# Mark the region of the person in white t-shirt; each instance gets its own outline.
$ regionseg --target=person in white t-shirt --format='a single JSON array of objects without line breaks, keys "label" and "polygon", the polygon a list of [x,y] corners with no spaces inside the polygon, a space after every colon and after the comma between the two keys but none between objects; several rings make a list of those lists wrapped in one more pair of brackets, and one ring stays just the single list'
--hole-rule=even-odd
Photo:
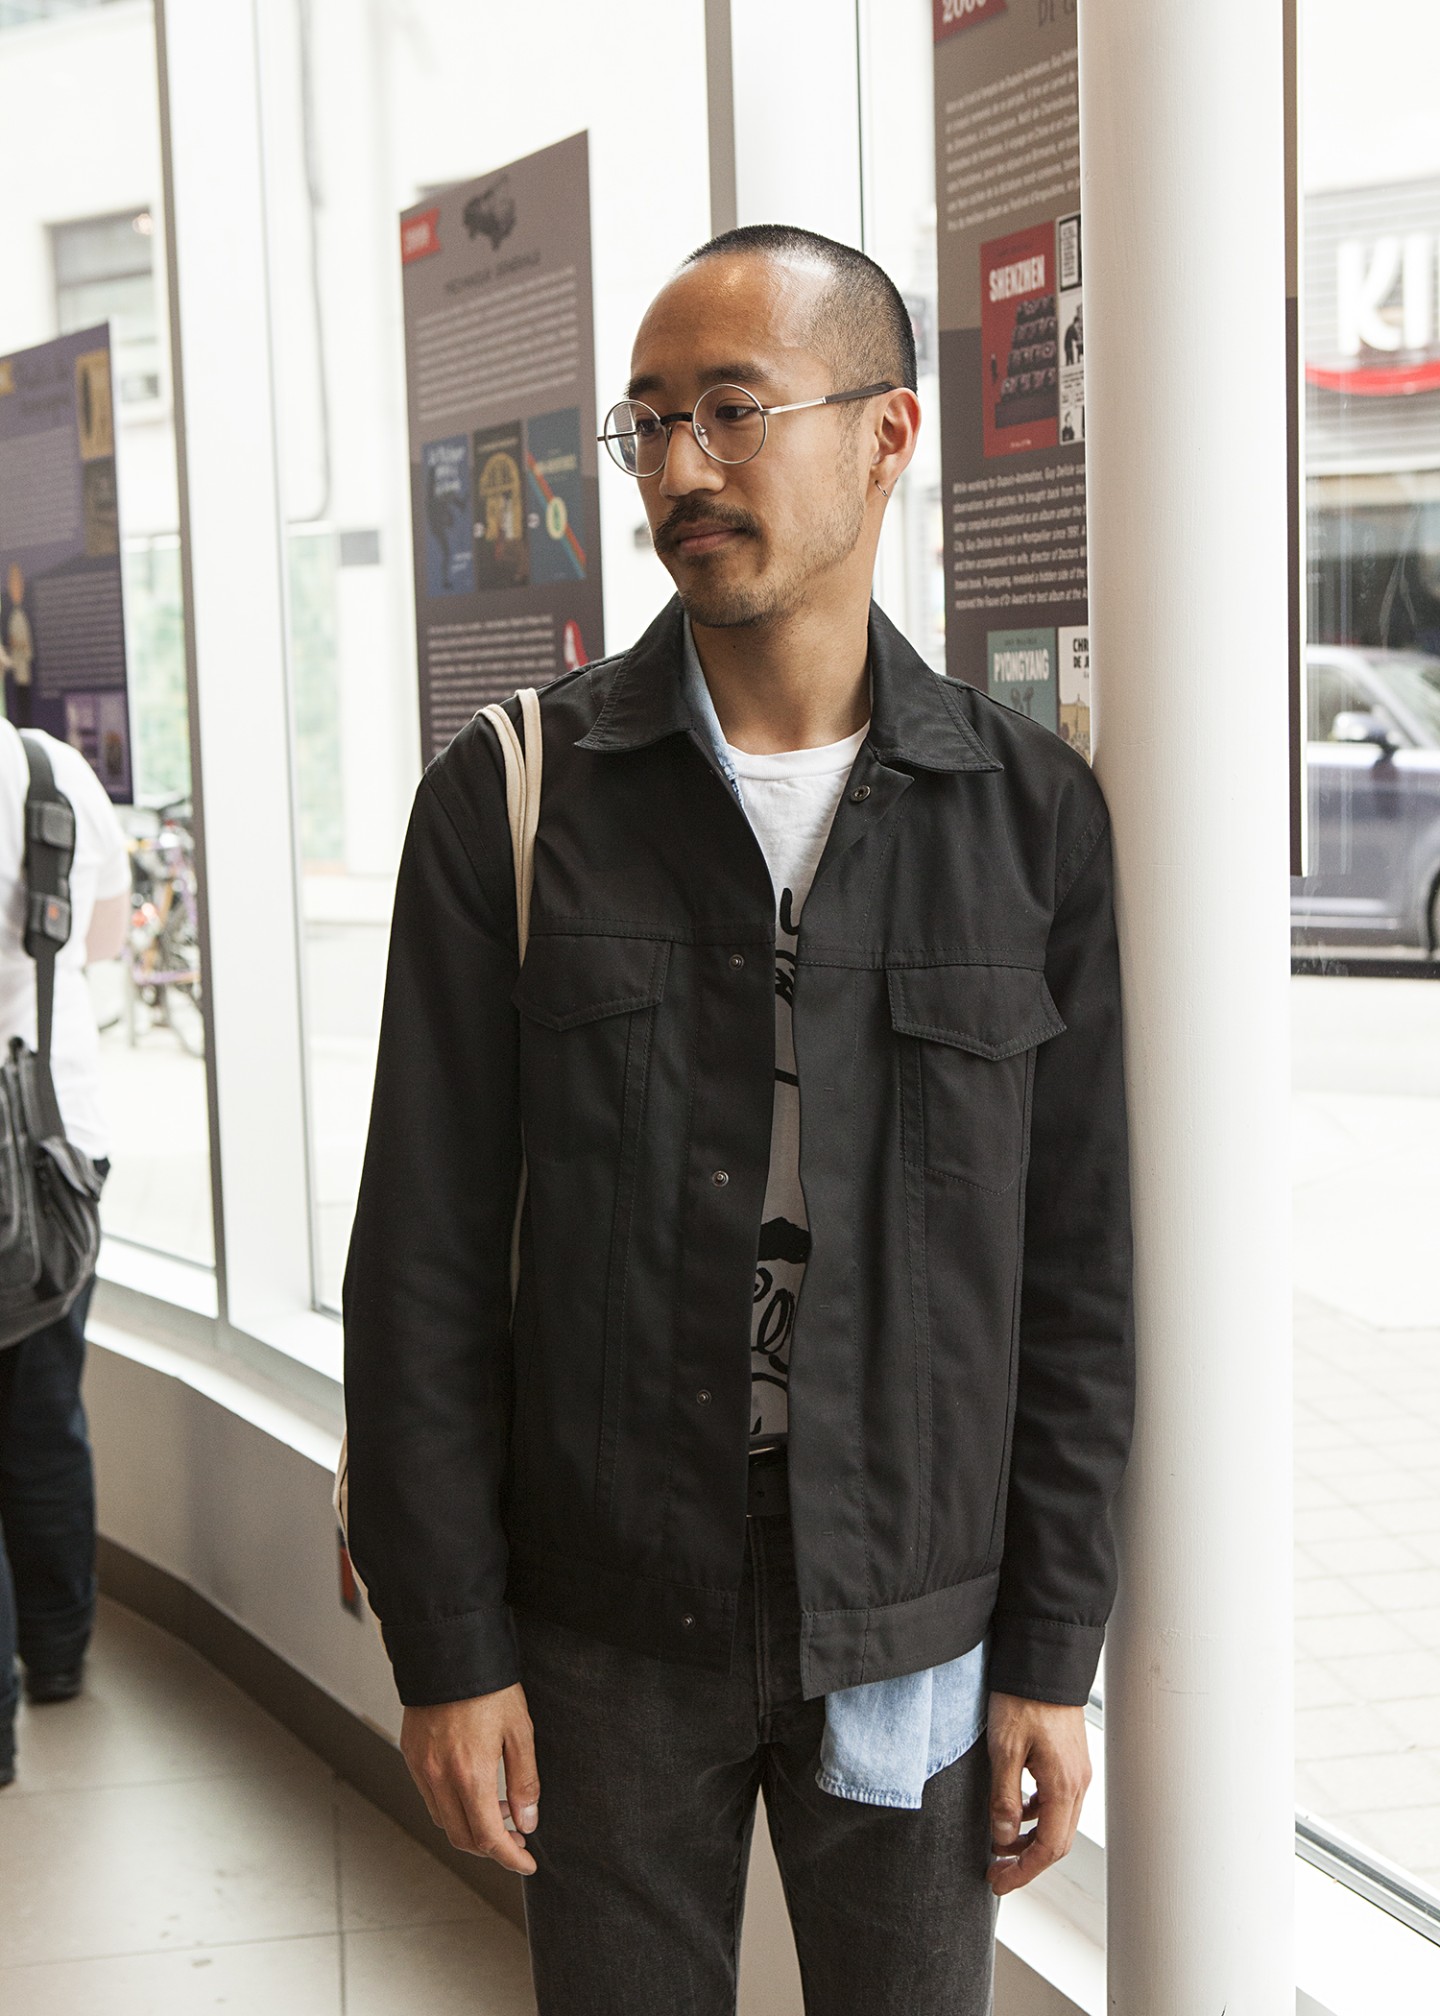
[{"label": "person in white t-shirt", "polygon": [[[93,1275],[65,1318],[0,1351],[0,1785],[13,1780],[17,1655],[24,1665],[27,1695],[32,1703],[67,1700],[79,1692],[93,1620],[95,1528],[93,1468],[80,1387]],[[108,1140],[100,1103],[98,1035],[83,969],[92,961],[117,957],[124,944],[131,910],[129,861],[125,837],[104,787],[80,751],[38,730],[59,788],[76,813],[76,844],[70,879],[72,930],[56,962],[51,1071],[67,1136],[94,1160],[102,1176],[108,1171]],[[36,968],[23,943],[27,903],[24,863],[24,808],[29,776],[22,738],[10,722],[0,722],[0,1044],[19,1034],[32,1048],[36,1041]]]}]

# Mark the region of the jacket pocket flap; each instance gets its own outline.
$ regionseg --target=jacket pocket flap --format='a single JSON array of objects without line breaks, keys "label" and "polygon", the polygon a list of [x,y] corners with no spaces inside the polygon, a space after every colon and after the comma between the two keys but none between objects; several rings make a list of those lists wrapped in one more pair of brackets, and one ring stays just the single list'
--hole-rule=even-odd
[{"label": "jacket pocket flap", "polygon": [[523,1016],[559,1032],[599,1019],[656,1005],[663,996],[669,948],[665,941],[595,936],[532,936],[511,999]]},{"label": "jacket pocket flap", "polygon": [[1012,966],[951,964],[919,967],[892,967],[887,970],[892,1026],[898,1032],[947,1044],[989,1059],[1002,1059],[1028,1049],[1066,1029],[1041,971]]}]

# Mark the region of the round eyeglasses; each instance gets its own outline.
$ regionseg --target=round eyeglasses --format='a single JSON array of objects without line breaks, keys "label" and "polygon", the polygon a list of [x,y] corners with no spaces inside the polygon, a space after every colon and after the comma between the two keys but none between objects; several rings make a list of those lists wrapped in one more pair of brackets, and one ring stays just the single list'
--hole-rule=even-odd
[{"label": "round eyeglasses", "polygon": [[745,463],[757,455],[767,439],[768,417],[807,409],[853,402],[893,391],[898,388],[887,382],[792,403],[766,406],[741,385],[720,385],[709,388],[696,402],[694,409],[662,415],[640,400],[622,399],[610,409],[598,439],[604,442],[617,465],[630,476],[643,478],[659,474],[665,464],[672,429],[680,422],[688,423],[698,445],[714,461],[729,466]]}]

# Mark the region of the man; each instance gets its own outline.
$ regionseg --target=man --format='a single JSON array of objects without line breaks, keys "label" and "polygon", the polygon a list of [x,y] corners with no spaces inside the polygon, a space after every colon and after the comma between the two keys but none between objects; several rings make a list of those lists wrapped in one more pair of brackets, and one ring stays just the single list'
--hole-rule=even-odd
[{"label": "man", "polygon": [[[371,1127],[345,1285],[350,1531],[406,1704],[402,1747],[432,1814],[454,1843],[521,1872],[541,2016],[733,2011],[745,1859],[761,1784],[812,2016],[869,2009],[963,2016],[989,2009],[994,1903],[1067,1851],[1089,1773],[1083,1717],[1115,1581],[1107,1511],[1129,1447],[1132,1372],[1127,1158],[1107,823],[1094,777],[1054,735],[927,668],[869,600],[880,522],[919,427],[911,327],[892,283],[863,255],[803,232],[760,226],[712,240],[650,305],[606,445],[635,478],[677,597],[630,652],[557,680],[543,691],[544,781],[528,951],[518,970],[502,764],[488,723],[472,722],[425,772],[400,868]],[[522,1122],[529,1178],[513,1324],[507,1271]]]},{"label": "man", "polygon": [[[65,1317],[0,1351],[0,1785],[13,1781],[16,1771],[17,1651],[25,1669],[25,1693],[32,1705],[66,1702],[80,1692],[95,1608],[95,1502],[92,1460],[80,1388],[93,1275]],[[102,1178],[109,1170],[107,1131],[100,1105],[98,1035],[84,970],[90,962],[115,958],[123,948],[130,918],[130,869],[125,837],[105,789],[80,751],[40,730],[56,784],[75,810],[76,840],[70,875],[71,934],[56,960],[52,1037],[52,1077],[67,1137],[94,1160]],[[19,1034],[33,1048],[37,1021],[36,966],[25,949],[25,801],[30,777],[23,742],[13,725],[0,723],[0,1044]]]}]

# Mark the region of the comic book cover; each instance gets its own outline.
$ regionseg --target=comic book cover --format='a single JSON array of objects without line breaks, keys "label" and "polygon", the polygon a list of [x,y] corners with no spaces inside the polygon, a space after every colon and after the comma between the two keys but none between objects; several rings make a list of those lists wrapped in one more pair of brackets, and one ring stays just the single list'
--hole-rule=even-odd
[{"label": "comic book cover", "polygon": [[1080,443],[1085,439],[1084,410],[1084,343],[1080,216],[1076,214],[1059,219],[1056,225],[1058,300],[1059,439],[1063,443]]},{"label": "comic book cover", "polygon": [[422,454],[427,592],[432,595],[472,592],[475,587],[469,440],[464,434],[424,443]]},{"label": "comic book cover", "polygon": [[981,245],[981,352],[984,455],[990,457],[1056,446],[1058,439],[1058,360],[1054,225],[1044,224]]},{"label": "comic book cover", "polygon": [[530,419],[525,426],[526,521],[533,583],[582,580],[587,572],[580,446],[580,418],[578,408],[570,407]]},{"label": "comic book cover", "polygon": [[1091,679],[1089,626],[1060,626],[1057,631],[1058,658],[1059,734],[1088,761],[1091,757]]},{"label": "comic book cover", "polygon": [[473,435],[474,568],[476,589],[491,590],[529,585],[530,570],[522,485],[523,439],[519,421],[507,425],[479,430]]},{"label": "comic book cover", "polygon": [[987,634],[988,688],[991,696],[1055,732],[1059,725],[1056,671],[1057,642],[1055,629],[1036,628],[1023,630],[994,631]]}]

